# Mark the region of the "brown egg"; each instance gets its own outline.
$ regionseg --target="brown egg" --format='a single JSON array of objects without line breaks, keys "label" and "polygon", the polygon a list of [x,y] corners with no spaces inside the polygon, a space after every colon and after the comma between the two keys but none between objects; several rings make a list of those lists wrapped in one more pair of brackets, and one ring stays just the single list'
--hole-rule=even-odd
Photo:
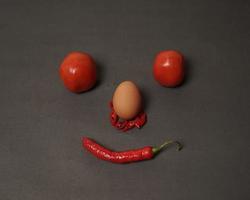
[{"label": "brown egg", "polygon": [[140,112],[142,103],[141,96],[140,92],[138,88],[133,82],[129,81],[125,81],[121,83],[120,83],[116,89],[113,96],[113,106],[116,113],[119,117],[128,120],[134,118]]}]

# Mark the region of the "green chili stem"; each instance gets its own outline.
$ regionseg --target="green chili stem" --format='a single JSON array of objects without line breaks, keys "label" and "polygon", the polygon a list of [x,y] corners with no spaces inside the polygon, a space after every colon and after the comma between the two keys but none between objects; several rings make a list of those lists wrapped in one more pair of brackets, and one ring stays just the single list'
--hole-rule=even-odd
[{"label": "green chili stem", "polygon": [[177,150],[180,151],[183,147],[183,145],[177,141],[174,141],[171,140],[167,141],[161,145],[157,147],[153,147],[152,151],[153,151],[154,154],[157,154],[158,153],[168,146],[172,144],[176,144],[177,146]]}]

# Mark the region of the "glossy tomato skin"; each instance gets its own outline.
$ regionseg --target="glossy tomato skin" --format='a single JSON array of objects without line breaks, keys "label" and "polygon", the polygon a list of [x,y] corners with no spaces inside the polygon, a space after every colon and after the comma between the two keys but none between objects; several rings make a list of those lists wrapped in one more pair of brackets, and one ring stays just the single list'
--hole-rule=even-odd
[{"label": "glossy tomato skin", "polygon": [[59,70],[60,76],[66,88],[73,92],[78,93],[86,91],[90,89],[95,85],[97,77],[96,74],[96,65],[92,57],[86,53],[82,52],[71,52],[65,57],[60,66]]},{"label": "glossy tomato skin", "polygon": [[165,50],[167,51],[162,51],[158,53],[155,59],[153,67],[153,72],[155,80],[161,84],[162,85],[168,87],[175,87],[179,85],[183,82],[184,76],[184,59],[181,53],[178,52],[173,50]]}]

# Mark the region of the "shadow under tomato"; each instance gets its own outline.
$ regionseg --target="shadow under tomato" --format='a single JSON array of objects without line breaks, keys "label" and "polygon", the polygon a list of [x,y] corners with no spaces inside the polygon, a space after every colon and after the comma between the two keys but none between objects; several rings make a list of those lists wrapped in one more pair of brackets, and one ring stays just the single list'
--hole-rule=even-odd
[{"label": "shadow under tomato", "polygon": [[176,87],[178,87],[185,86],[189,84],[193,78],[193,73],[194,75],[193,70],[193,65],[191,60],[189,59],[185,59],[184,67],[185,73],[183,83]]},{"label": "shadow under tomato", "polygon": [[106,70],[105,70],[106,68],[102,61],[95,59],[96,67],[97,78],[95,86],[90,90],[94,90],[100,87],[104,81],[105,79],[106,74]]},{"label": "shadow under tomato", "polygon": [[150,96],[146,89],[147,88],[142,87],[141,89],[140,87],[140,90],[142,98],[142,109],[147,115],[147,111],[149,107],[150,103]]},{"label": "shadow under tomato", "polygon": [[185,72],[184,77],[184,79],[181,84],[178,85],[174,87],[169,87],[170,89],[174,89],[178,88],[185,87],[190,83],[193,78],[193,73],[194,75],[193,69],[193,65],[191,60],[189,59],[185,59],[184,66],[184,71],[185,69],[184,74]]}]

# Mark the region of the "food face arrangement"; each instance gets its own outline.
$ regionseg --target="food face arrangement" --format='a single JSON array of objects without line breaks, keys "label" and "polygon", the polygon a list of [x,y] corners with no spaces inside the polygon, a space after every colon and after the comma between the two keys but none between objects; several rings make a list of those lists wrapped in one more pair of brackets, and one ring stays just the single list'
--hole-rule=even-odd
[{"label": "food face arrangement", "polygon": [[[147,122],[147,117],[143,107],[143,98],[138,86],[133,81],[124,81],[119,84],[115,90],[112,98],[109,103],[110,109],[110,122],[112,126],[121,131],[125,132],[133,128],[141,128]],[[89,54],[82,52],[71,52],[65,57],[60,66],[59,73],[65,87],[72,92],[79,93],[88,91],[95,86],[97,78],[97,71],[95,61]],[[176,144],[179,151],[183,146],[177,141],[173,141],[171,140],[167,141],[158,147],[147,146],[142,148],[123,151],[113,151],[102,146],[91,139],[86,137],[82,137],[82,146],[89,152],[98,158],[107,161],[115,163],[129,163],[151,159],[166,147],[172,144]],[[161,85],[167,87],[177,87],[184,81],[184,59],[180,52],[169,50],[167,51],[163,51],[156,55],[153,66],[153,75],[156,81]]]}]

